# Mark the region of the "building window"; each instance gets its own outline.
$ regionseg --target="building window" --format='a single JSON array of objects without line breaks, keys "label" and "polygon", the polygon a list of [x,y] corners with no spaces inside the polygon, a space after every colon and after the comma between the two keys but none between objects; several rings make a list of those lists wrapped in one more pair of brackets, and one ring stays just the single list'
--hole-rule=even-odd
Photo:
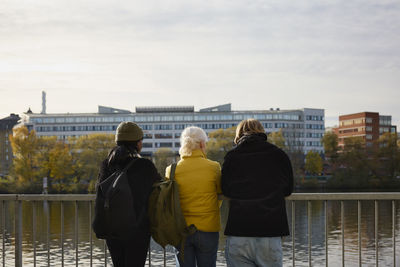
[{"label": "building window", "polygon": [[180,142],[175,142],[175,147],[180,147]]},{"label": "building window", "polygon": [[372,140],[372,135],[368,134],[366,136],[367,141],[368,140]]},{"label": "building window", "polygon": [[155,143],[155,147],[159,148],[168,147],[173,147],[173,143],[171,142],[164,142],[160,143]]},{"label": "building window", "polygon": [[183,124],[175,124],[174,126],[175,130],[181,130],[185,129],[185,125]]},{"label": "building window", "polygon": [[144,139],[152,139],[153,137],[153,135],[148,133],[145,133],[144,135]]},{"label": "building window", "polygon": [[172,138],[172,134],[168,133],[159,133],[161,134],[156,134],[153,136],[157,139],[170,139]]},{"label": "building window", "polygon": [[144,130],[152,130],[153,128],[151,124],[139,124],[139,128],[140,127]]},{"label": "building window", "polygon": [[153,143],[143,143],[143,148],[152,148],[153,147]]},{"label": "building window", "polygon": [[373,119],[372,118],[368,118],[367,116],[366,121],[366,123],[372,123],[373,121]]},{"label": "building window", "polygon": [[263,123],[263,127],[266,128],[273,128],[273,123]]},{"label": "building window", "polygon": [[172,125],[168,124],[159,124],[155,125],[155,130],[172,130]]}]

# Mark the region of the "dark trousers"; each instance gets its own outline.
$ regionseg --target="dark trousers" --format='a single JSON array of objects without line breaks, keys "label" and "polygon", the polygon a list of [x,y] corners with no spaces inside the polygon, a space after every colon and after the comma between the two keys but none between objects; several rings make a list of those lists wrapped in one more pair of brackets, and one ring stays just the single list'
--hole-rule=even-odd
[{"label": "dark trousers", "polygon": [[218,248],[219,234],[218,232],[206,232],[198,231],[193,234],[187,237],[184,247],[184,262],[182,262],[179,255],[181,250],[180,247],[177,248],[178,252],[175,257],[177,262],[176,266],[181,267],[215,267],[216,265],[217,252]]},{"label": "dark trousers", "polygon": [[106,240],[107,245],[111,256],[114,267],[135,267],[144,266],[145,264],[148,250],[150,241],[150,235],[140,235],[133,239],[126,241],[116,240],[110,239]]}]

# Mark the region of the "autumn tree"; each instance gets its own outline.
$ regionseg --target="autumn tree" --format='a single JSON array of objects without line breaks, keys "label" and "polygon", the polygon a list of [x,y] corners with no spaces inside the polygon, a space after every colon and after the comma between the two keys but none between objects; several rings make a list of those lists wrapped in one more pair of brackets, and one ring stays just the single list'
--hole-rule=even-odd
[{"label": "autumn tree", "polygon": [[71,145],[71,151],[74,163],[73,165],[74,175],[74,179],[70,190],[75,191],[85,191],[87,188],[90,192],[94,191],[98,173],[101,163],[107,156],[111,148],[115,146],[114,135],[110,134],[93,134],[85,136],[81,136],[77,138],[72,138],[68,140]]},{"label": "autumn tree", "polygon": [[38,154],[38,139],[34,130],[30,131],[24,126],[13,129],[13,134],[9,138],[13,152],[14,157],[13,160],[13,164],[11,174],[15,181],[16,187],[28,187],[36,184],[41,181],[39,181],[39,169],[38,162],[36,158]]},{"label": "autumn tree", "polygon": [[49,175],[48,175],[51,187],[55,191],[59,193],[68,191],[70,186],[73,181],[73,176],[74,172],[73,165],[73,160],[69,145],[61,141],[57,141],[53,147],[49,151],[49,159],[48,163]]},{"label": "autumn tree", "polygon": [[209,139],[206,146],[206,154],[209,159],[217,161],[222,164],[225,156],[228,151],[232,149],[234,144],[233,142],[235,135],[236,127],[232,127],[227,129],[219,129],[209,133],[208,135]]},{"label": "autumn tree", "polygon": [[331,163],[334,163],[338,157],[338,148],[339,150],[338,143],[338,138],[337,134],[331,131],[330,132],[326,132],[321,140],[321,141],[323,145],[326,157],[328,158]]},{"label": "autumn tree", "polygon": [[159,148],[153,155],[155,165],[159,173],[163,178],[165,175],[165,171],[166,167],[173,163],[175,160],[175,153],[169,148]]},{"label": "autumn tree", "polygon": [[286,143],[286,141],[283,135],[282,129],[279,129],[281,130],[274,132],[270,132],[272,133],[268,134],[268,141],[273,144],[284,150],[287,148]]},{"label": "autumn tree", "polygon": [[41,180],[45,177],[49,178],[48,182],[51,184],[51,178],[50,174],[51,172],[51,168],[50,163],[49,165],[51,154],[50,156],[50,151],[55,148],[57,143],[63,141],[58,141],[56,136],[41,136],[43,137],[38,137],[37,142],[35,161],[35,165],[38,166],[38,172],[40,181]]},{"label": "autumn tree", "polygon": [[321,157],[319,153],[314,151],[310,151],[306,154],[305,163],[305,169],[307,172],[315,175],[321,173],[323,168],[323,162]]},{"label": "autumn tree", "polygon": [[337,168],[333,172],[333,177],[328,182],[329,186],[345,188],[368,187],[370,183],[370,179],[376,176],[376,170],[374,166],[374,162],[370,160],[367,151],[364,140],[360,137],[349,137],[344,139],[344,146],[343,150],[339,154],[337,161]]},{"label": "autumn tree", "polygon": [[390,179],[394,179],[400,172],[400,149],[397,145],[397,137],[395,133],[385,133],[381,135],[377,143],[378,151],[377,155],[377,159],[380,163],[380,167],[379,171],[382,176]]}]

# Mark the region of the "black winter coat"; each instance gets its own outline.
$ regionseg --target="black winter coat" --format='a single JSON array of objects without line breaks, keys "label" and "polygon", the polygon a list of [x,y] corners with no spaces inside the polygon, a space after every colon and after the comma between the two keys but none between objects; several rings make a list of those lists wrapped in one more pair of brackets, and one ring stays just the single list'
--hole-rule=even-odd
[{"label": "black winter coat", "polygon": [[[145,234],[149,234],[149,222],[147,214],[148,200],[150,194],[152,190],[152,185],[156,182],[162,180],[154,165],[150,160],[143,158],[138,158],[130,167],[127,171],[129,184],[134,198],[135,209],[137,213],[144,212],[146,215],[141,225],[140,224],[141,233]],[[139,155],[131,154],[128,149],[123,146],[117,146],[112,149],[107,158],[103,161],[99,172],[98,181],[100,182],[105,179],[119,168],[122,169],[135,157]]]},{"label": "black winter coat", "polygon": [[285,203],[285,196],[289,196],[292,192],[293,188],[293,175],[291,163],[286,153],[274,145],[268,142],[266,134],[254,134],[241,139],[238,145],[226,154],[222,169],[222,191],[224,195],[231,199],[227,224],[225,230],[225,235],[234,236],[257,237],[272,237],[290,235],[287,219]]}]

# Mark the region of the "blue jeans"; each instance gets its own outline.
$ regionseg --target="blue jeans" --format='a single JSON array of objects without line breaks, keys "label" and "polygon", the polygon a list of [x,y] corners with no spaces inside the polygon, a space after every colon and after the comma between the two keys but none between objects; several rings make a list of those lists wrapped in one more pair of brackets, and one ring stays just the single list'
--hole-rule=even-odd
[{"label": "blue jeans", "polygon": [[179,267],[215,267],[218,247],[219,233],[217,232],[208,232],[196,231],[195,233],[187,237],[186,240],[183,253],[184,253],[184,262],[181,262],[179,255],[180,251],[181,251],[180,247],[177,247],[176,260],[176,266]]},{"label": "blue jeans", "polygon": [[266,267],[282,267],[282,248],[281,237],[245,237],[227,236],[226,243],[225,254],[228,267],[255,267],[259,266]]}]

